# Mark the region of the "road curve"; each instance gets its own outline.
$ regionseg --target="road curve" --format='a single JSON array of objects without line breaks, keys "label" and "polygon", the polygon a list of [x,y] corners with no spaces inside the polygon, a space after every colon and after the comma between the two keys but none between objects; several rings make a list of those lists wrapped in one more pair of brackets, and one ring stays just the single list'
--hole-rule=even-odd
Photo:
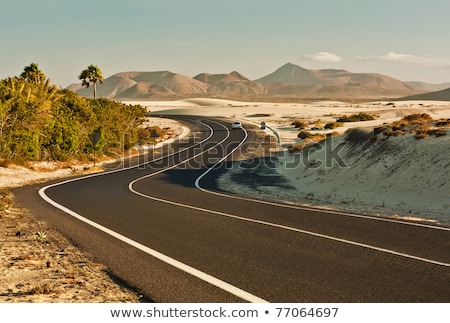
[{"label": "road curve", "polygon": [[450,302],[450,229],[447,228],[339,212],[323,211],[252,199],[219,191],[215,186],[214,179],[229,167],[240,167],[239,162],[233,162],[243,144],[257,144],[259,138],[247,124],[244,131],[229,131],[229,123],[208,118],[200,121],[192,117],[178,117],[192,129],[191,135],[182,141],[166,146],[152,155],[142,156],[106,173],[78,178],[45,186],[37,185],[18,189],[14,192],[20,204],[33,210],[41,217],[51,223],[83,249],[108,266],[113,274],[139,290],[151,300],[162,302]]}]

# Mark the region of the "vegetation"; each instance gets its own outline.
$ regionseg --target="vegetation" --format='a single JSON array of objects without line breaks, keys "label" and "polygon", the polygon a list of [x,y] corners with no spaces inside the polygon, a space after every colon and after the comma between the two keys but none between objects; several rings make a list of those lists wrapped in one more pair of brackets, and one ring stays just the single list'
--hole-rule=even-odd
[{"label": "vegetation", "polygon": [[337,119],[337,122],[351,122],[368,121],[373,120],[376,118],[374,116],[366,113],[361,112],[357,114],[354,114],[348,117],[345,115]]},{"label": "vegetation", "polygon": [[79,77],[80,80],[82,80],[82,85],[87,87],[88,89],[92,82],[93,86],[94,99],[96,99],[96,85],[99,81],[102,85],[104,83],[104,79],[102,73],[102,71],[98,67],[91,64],[88,68],[82,71]]},{"label": "vegetation", "polygon": [[320,136],[307,131],[300,131],[298,135],[296,136],[300,139],[309,139],[313,138],[317,136]]},{"label": "vegetation", "polygon": [[384,124],[386,125],[374,129],[374,134],[377,135],[382,133],[385,137],[409,134],[414,134],[415,139],[423,139],[432,136],[438,137],[447,135],[447,128],[450,124],[450,120],[445,119],[439,120],[433,120],[429,114],[424,113],[420,114],[413,114],[406,116],[400,120],[390,124]]},{"label": "vegetation", "polygon": [[292,125],[296,128],[300,129],[304,129],[308,128],[308,125],[304,122],[298,120],[294,120],[291,124]]},{"label": "vegetation", "polygon": [[[161,129],[160,127],[156,126],[151,126],[153,127],[142,128],[138,130],[138,143],[139,145],[143,145],[156,144],[157,141],[156,138],[162,138],[168,134],[168,128]],[[158,137],[153,137],[152,135],[154,132],[157,136]]]},{"label": "vegetation", "polygon": [[37,63],[31,63],[30,65],[25,67],[23,73],[20,75],[22,79],[24,79],[30,82],[37,83],[41,83],[45,81],[46,80],[46,76],[39,68]]},{"label": "vegetation", "polygon": [[49,80],[42,79],[43,73],[36,69],[38,64],[31,64],[29,70],[27,66],[21,78],[14,77],[0,80],[0,162],[5,166],[11,161],[15,162],[36,161],[64,161],[70,158],[84,158],[92,153],[93,148],[88,138],[88,134],[93,133],[101,134],[101,139],[97,146],[100,152],[107,153],[116,150],[128,149],[133,144],[138,141],[137,130],[142,121],[145,110],[140,106],[132,106],[104,99],[88,99],[80,96],[69,90],[61,90],[50,84]]},{"label": "vegetation", "polygon": [[269,117],[273,115],[271,114],[257,113],[258,114],[247,115],[247,117],[255,117],[253,118],[262,117]]},{"label": "vegetation", "polygon": [[295,152],[300,151],[306,148],[310,147],[327,138],[327,134],[316,133],[316,134],[306,131],[302,131],[298,134],[298,138],[303,140],[302,141],[302,142],[298,144],[292,145],[288,147],[288,151],[292,153]]},{"label": "vegetation", "polygon": [[343,123],[341,122],[337,122],[337,121],[335,122],[327,123],[324,127],[324,129],[334,129],[338,127],[342,127],[343,125]]},{"label": "vegetation", "polygon": [[[0,189],[0,211],[2,211],[6,210],[12,206],[13,204],[13,197],[12,193],[8,190],[6,190],[2,189],[1,191]],[[0,216],[1,218],[1,213]]]}]

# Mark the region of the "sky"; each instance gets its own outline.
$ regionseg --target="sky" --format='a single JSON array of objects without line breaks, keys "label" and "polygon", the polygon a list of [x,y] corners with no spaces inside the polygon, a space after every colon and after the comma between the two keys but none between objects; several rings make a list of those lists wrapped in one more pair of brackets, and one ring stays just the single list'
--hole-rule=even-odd
[{"label": "sky", "polygon": [[344,69],[354,73],[365,72],[385,74],[404,81],[421,81],[437,84],[450,81],[450,0],[203,0],[0,0],[0,79],[20,75],[24,67],[34,62],[50,78],[52,83],[62,87],[79,82],[78,75],[90,64],[98,65],[105,78],[124,71],[169,71],[193,77],[201,73],[229,73],[236,70],[252,80],[268,75],[288,62],[309,69]]}]

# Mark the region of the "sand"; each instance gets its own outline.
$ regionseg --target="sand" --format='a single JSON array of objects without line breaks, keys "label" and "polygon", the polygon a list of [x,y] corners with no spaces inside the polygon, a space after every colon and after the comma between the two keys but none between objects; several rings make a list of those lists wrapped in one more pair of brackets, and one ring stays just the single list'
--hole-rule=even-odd
[{"label": "sand", "polygon": [[0,303],[81,303],[130,302],[135,303],[140,301],[140,295],[108,275],[107,269],[102,265],[91,261],[65,238],[54,229],[45,223],[37,220],[25,210],[21,210],[13,207],[0,212],[1,251],[0,256]]}]

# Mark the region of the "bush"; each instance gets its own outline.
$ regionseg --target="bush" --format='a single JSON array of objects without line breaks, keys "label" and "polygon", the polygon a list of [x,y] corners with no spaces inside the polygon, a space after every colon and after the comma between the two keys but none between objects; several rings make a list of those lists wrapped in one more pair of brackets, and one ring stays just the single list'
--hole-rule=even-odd
[{"label": "bush", "polygon": [[435,129],[431,130],[431,132],[434,136],[439,137],[447,135],[447,129],[443,128],[437,128],[439,129]]},{"label": "bush", "polygon": [[300,139],[305,139],[310,138],[314,136],[312,133],[306,131],[302,131],[296,136]]},{"label": "bush", "polygon": [[423,139],[428,137],[430,135],[426,132],[417,132],[414,136],[414,138],[420,140],[418,139]]},{"label": "bush", "polygon": [[410,122],[421,123],[428,122],[432,121],[432,117],[428,114],[427,113],[424,113],[420,114],[413,114],[406,116],[403,118],[401,119]]},{"label": "bush", "polygon": [[[101,134],[101,139],[96,147],[102,152],[119,145],[125,148],[131,147],[130,143],[137,142],[137,134],[145,109],[140,106],[133,106],[124,104],[106,99],[86,99],[69,90],[59,90],[54,86],[50,86],[48,80],[44,83],[35,83],[16,78],[0,79],[0,118],[1,122],[0,153],[0,160],[10,160],[16,163],[21,163],[31,160],[55,160],[62,161],[71,158],[82,158],[92,153],[92,145],[88,138],[88,134],[95,133]],[[129,137],[128,143],[124,139],[125,135]]]},{"label": "bush", "polygon": [[450,121],[446,120],[442,121],[440,121],[436,122],[436,126],[439,127],[448,127],[450,125]]},{"label": "bush", "polygon": [[379,126],[381,127],[375,127],[373,130],[374,134],[377,135],[386,131],[388,128],[384,126]]},{"label": "bush", "polygon": [[290,124],[292,125],[296,128],[303,129],[305,129],[309,126],[303,122],[299,121],[294,121]]},{"label": "bush", "polygon": [[352,122],[367,121],[374,120],[375,118],[374,116],[366,113],[362,113],[362,112],[358,114],[354,114],[349,117],[348,117],[345,115],[337,119],[337,122]]},{"label": "bush", "polygon": [[341,122],[334,122],[330,123],[327,123],[324,127],[324,129],[334,129],[338,127],[342,127],[343,125],[343,123]]},{"label": "bush", "polygon": [[448,120],[444,120],[434,121],[430,115],[425,113],[420,114],[412,114],[404,117],[400,120],[388,125],[382,127],[378,127],[374,129],[374,134],[382,133],[386,136],[395,136],[407,134],[407,133],[414,134],[414,138],[418,139],[422,139],[426,138],[430,136],[434,136],[438,137],[447,135],[447,128],[445,127],[449,125]]},{"label": "bush", "polygon": [[[150,144],[154,144],[156,143],[158,138],[163,138],[167,133],[167,129],[162,129],[156,126],[152,126],[154,127],[150,127],[139,129],[138,132],[138,143],[141,145]],[[157,138],[152,137],[153,130],[158,136]]]}]

